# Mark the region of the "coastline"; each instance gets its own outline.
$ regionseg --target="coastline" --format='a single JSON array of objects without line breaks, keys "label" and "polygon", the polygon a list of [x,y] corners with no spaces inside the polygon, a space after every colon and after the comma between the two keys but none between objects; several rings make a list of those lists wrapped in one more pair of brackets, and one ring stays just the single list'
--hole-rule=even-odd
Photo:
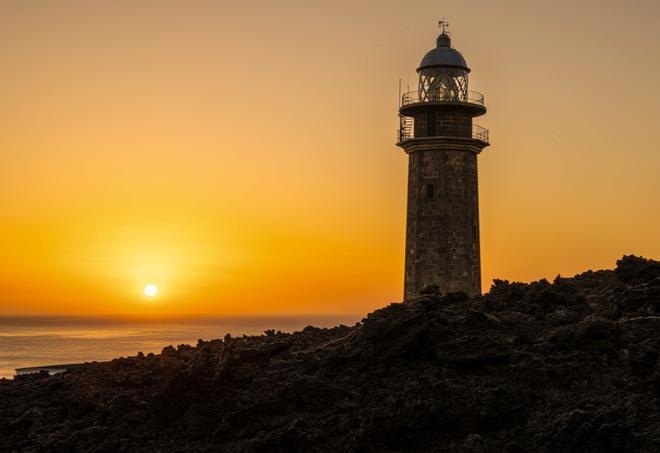
[{"label": "coastline", "polygon": [[200,339],[221,338],[228,332],[234,336],[262,334],[266,330],[272,328],[289,332],[301,329],[312,323],[324,327],[342,323],[355,323],[360,317],[347,315],[337,315],[314,318],[309,316],[222,318],[215,317],[203,318],[193,318],[164,322],[152,319],[148,324],[141,321],[111,318],[65,317],[30,317],[26,319],[4,318],[5,322],[0,322],[0,378],[12,379],[15,374],[15,369],[97,361],[108,361],[115,358],[133,356],[141,352],[146,354],[160,352],[164,345],[195,344]]}]

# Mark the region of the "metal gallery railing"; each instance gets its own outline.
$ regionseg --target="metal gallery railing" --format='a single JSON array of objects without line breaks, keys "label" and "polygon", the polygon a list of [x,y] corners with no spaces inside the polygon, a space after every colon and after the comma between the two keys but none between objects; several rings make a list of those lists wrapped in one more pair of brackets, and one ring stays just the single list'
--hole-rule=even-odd
[{"label": "metal gallery railing", "polygon": [[[410,117],[401,117],[404,119],[401,123],[401,127],[397,130],[397,138],[399,143],[409,140],[419,138],[453,137],[462,138],[467,138],[466,135],[461,134],[459,130],[453,130],[449,129],[442,132],[438,132],[433,135],[429,135],[426,133],[415,134],[414,122]],[[489,142],[489,130],[479,125],[473,124],[472,127],[470,137],[488,144]]]},{"label": "metal gallery railing", "polygon": [[489,143],[489,130],[481,126],[474,124],[473,123],[472,132],[472,138],[475,139],[480,140],[486,143]]},{"label": "metal gallery railing", "polygon": [[403,94],[401,100],[401,106],[405,106],[413,104],[424,103],[437,103],[460,104],[476,104],[484,107],[484,95],[480,93],[472,91],[469,91],[465,94],[458,92],[449,93],[445,92],[430,93],[417,90],[409,92]]}]

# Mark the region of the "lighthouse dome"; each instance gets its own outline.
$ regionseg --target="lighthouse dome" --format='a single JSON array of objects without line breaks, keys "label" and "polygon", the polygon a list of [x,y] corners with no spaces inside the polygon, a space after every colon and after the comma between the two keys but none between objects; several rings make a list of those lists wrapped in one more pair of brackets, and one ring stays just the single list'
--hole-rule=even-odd
[{"label": "lighthouse dome", "polygon": [[468,72],[470,71],[464,58],[459,51],[451,47],[451,40],[448,34],[443,32],[437,39],[437,47],[429,51],[423,58],[417,71],[419,72],[426,68],[443,67],[450,67],[462,69]]}]

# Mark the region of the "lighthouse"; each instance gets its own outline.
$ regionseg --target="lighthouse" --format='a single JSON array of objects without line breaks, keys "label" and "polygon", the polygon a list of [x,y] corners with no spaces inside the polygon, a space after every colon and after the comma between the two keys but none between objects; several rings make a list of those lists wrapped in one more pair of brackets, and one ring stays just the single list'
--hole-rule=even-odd
[{"label": "lighthouse", "polygon": [[470,70],[462,54],[452,46],[450,35],[446,31],[447,22],[440,21],[441,33],[437,39],[436,46],[423,57],[417,71],[419,75],[417,90],[402,94],[399,109],[400,125],[397,144],[409,156],[404,295],[406,299],[418,296],[424,288],[436,285],[442,293],[463,292],[471,296],[481,294],[478,186],[477,157],[489,143],[488,131],[473,123],[473,118],[486,114],[483,94],[468,90],[468,77]]}]

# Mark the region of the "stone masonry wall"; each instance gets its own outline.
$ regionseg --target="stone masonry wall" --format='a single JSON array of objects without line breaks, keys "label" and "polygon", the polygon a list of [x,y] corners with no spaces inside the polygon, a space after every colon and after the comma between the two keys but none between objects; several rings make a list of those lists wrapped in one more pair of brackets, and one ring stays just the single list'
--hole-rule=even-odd
[{"label": "stone masonry wall", "polygon": [[478,200],[477,156],[472,151],[437,148],[439,149],[415,151],[409,154],[409,163],[405,282],[405,298],[415,297],[427,286],[436,284],[443,293],[462,291],[470,295],[481,294]]},{"label": "stone masonry wall", "polygon": [[467,138],[471,137],[472,127],[472,118],[468,113],[457,111],[432,111],[428,112],[423,112],[414,116],[414,137],[443,136],[463,137]]}]

